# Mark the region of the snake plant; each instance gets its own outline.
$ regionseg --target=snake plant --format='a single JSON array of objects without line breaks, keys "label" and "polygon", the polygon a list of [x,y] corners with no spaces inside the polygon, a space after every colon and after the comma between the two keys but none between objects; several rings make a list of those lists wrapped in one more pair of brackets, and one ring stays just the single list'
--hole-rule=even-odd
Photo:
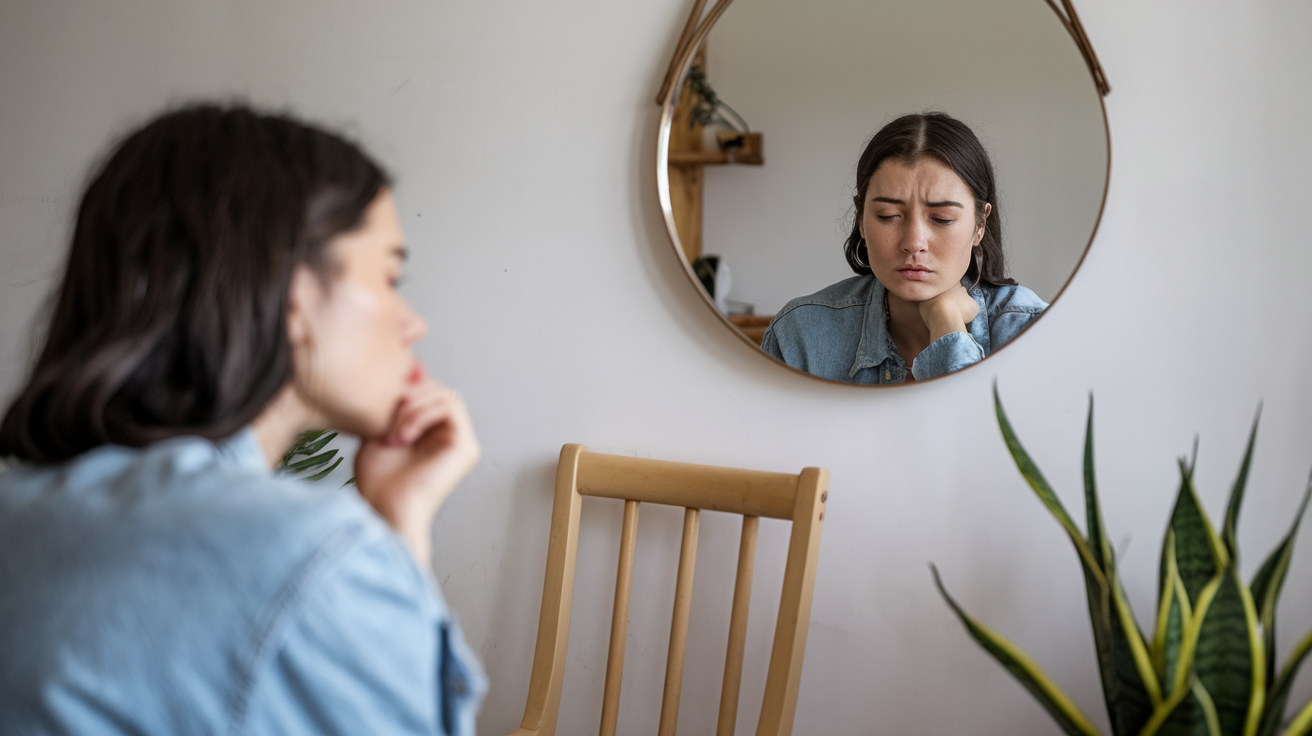
[{"label": "snake plant", "polygon": [[[995,408],[1003,438],[1022,476],[1067,533],[1080,560],[1106,706],[1113,736],[1304,736],[1312,733],[1312,702],[1303,706],[1288,723],[1282,722],[1295,676],[1312,647],[1312,631],[1299,641],[1281,668],[1276,669],[1275,607],[1290,564],[1295,536],[1312,490],[1311,479],[1290,529],[1247,584],[1240,578],[1236,526],[1245,490],[1258,423],[1255,419],[1220,531],[1214,528],[1198,499],[1193,482],[1194,460],[1180,459],[1180,486],[1160,557],[1157,606],[1152,637],[1144,636],[1130,607],[1103,524],[1094,475],[1092,398],[1087,420],[1083,470],[1087,531],[1082,533],[1021,444],[1006,417],[995,387]],[[975,641],[1000,662],[1049,712],[1066,735],[1097,736],[1100,732],[1024,651],[971,617],[950,597],[934,569],[935,584]]]}]

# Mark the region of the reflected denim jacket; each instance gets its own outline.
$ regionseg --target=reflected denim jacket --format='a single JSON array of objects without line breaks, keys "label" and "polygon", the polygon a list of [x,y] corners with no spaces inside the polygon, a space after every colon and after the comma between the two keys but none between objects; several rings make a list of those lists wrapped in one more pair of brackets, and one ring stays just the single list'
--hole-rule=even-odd
[{"label": "reflected denim jacket", "polygon": [[[769,354],[795,368],[831,380],[863,384],[904,383],[907,379],[907,366],[889,334],[885,306],[885,287],[872,275],[848,278],[813,294],[792,300],[777,314],[763,337],[762,348]],[[969,333],[953,332],[933,342],[915,358],[910,370],[915,380],[924,380],[950,373],[975,364],[1019,335],[1042,314],[1048,305],[1031,290],[1022,286],[993,286],[981,283],[969,291],[980,308],[977,317],[968,325]],[[970,289],[970,281],[963,278],[962,284]]]},{"label": "reflected denim jacket", "polygon": [[0,476],[0,734],[298,734],[467,736],[474,734],[474,715],[485,689],[483,676],[430,575],[422,573],[397,535],[352,491],[271,476],[253,431],[246,429],[220,445],[195,437],[174,438],[139,450],[106,445],[56,466],[17,465]]}]

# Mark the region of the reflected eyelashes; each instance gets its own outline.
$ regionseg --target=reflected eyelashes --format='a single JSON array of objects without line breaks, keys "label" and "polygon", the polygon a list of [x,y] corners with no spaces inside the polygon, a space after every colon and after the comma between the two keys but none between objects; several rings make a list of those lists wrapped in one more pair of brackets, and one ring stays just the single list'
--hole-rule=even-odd
[{"label": "reflected eyelashes", "polygon": [[[947,219],[930,217],[929,220],[937,224],[945,226],[949,226],[955,223],[956,219]],[[892,222],[901,219],[902,215],[876,215],[877,219],[884,222]]]}]

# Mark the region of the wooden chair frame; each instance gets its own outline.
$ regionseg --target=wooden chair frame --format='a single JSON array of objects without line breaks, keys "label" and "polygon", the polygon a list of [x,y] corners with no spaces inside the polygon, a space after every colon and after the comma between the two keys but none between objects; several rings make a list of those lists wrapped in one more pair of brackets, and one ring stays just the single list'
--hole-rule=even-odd
[{"label": "wooden chair frame", "polygon": [[759,517],[788,519],[792,527],[776,627],[757,735],[786,736],[791,733],[804,654],[828,481],[828,470],[808,467],[796,475],[617,456],[590,452],[583,445],[567,444],[562,448],[558,467],[540,619],[528,699],[521,727],[510,736],[552,736],[556,730],[566,659],[582,496],[622,499],[625,503],[600,731],[603,736],[616,734],[639,505],[644,502],[686,507],[658,736],[672,736],[676,731],[700,516],[702,508],[744,515],[717,731],[717,736],[732,736],[735,729]]}]

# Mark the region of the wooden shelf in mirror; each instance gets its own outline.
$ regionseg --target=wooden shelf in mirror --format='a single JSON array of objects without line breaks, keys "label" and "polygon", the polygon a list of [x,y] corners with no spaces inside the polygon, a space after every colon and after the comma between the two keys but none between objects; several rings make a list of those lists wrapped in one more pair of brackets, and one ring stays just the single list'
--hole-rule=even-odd
[{"label": "wooden shelf in mirror", "polygon": [[[669,166],[708,165],[743,164],[750,165],[764,165],[763,157],[760,152],[760,148],[758,144],[756,147],[738,152],[712,151],[671,151],[669,155]],[[760,142],[760,133],[749,134]]]},{"label": "wooden shelf in mirror", "polygon": [[773,319],[773,315],[729,315],[728,319],[742,332],[746,335],[757,345],[761,344],[765,332]]},{"label": "wooden shelf in mirror", "polygon": [[[702,224],[704,180],[703,166],[740,164],[760,166],[764,164],[762,135],[757,132],[742,134],[741,147],[737,150],[705,150],[703,127],[691,118],[696,96],[692,93],[690,82],[685,80],[681,88],[670,130],[668,154],[668,168],[672,214],[685,257],[690,265],[703,255]],[[704,48],[696,54],[693,64],[705,66]],[[737,138],[739,134],[730,132],[719,134],[718,139]]]}]

